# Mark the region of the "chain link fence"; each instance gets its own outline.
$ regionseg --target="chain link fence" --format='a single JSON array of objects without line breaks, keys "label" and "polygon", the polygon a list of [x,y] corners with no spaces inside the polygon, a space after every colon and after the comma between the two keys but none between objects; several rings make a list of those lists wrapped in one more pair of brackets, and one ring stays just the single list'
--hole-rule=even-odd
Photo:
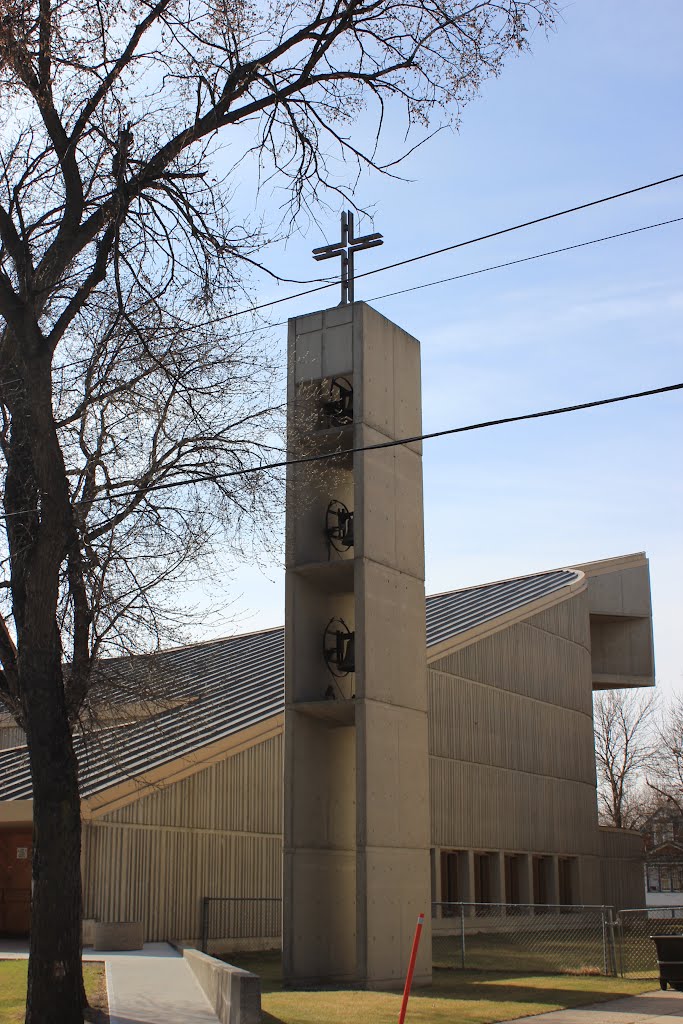
[{"label": "chain link fence", "polygon": [[282,900],[278,898],[229,898],[203,897],[201,905],[201,916],[200,931],[202,952],[209,953],[276,949],[281,947],[282,921]]},{"label": "chain link fence", "polygon": [[678,907],[653,907],[642,909],[620,910],[616,916],[618,963],[618,969],[621,976],[629,978],[655,978],[659,975],[655,946],[651,939],[652,935],[683,935],[683,907]]},{"label": "chain link fence", "polygon": [[[455,969],[598,975],[617,975],[637,979],[658,978],[656,951],[651,935],[683,935],[683,907],[646,908],[615,911],[612,907],[547,905],[452,903],[432,904],[432,958],[435,971]],[[282,902],[280,898],[226,898],[204,897],[201,903],[201,948],[204,952],[219,953],[273,950],[281,948],[282,922]]]},{"label": "chain link fence", "polygon": [[505,970],[527,972],[590,974],[616,974],[618,969],[616,920],[611,907],[544,905],[452,903],[435,903],[432,908],[433,965],[435,969]]}]

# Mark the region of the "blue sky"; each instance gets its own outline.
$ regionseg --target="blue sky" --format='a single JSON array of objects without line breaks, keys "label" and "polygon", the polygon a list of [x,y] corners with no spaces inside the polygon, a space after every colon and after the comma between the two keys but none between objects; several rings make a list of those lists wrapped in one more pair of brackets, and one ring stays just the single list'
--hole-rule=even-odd
[{"label": "blue sky", "polygon": [[[359,207],[374,209],[374,226],[362,220],[360,230],[382,230],[386,246],[358,258],[361,271],[683,171],[683,4],[678,0],[578,0],[566,6],[555,34],[533,38],[533,53],[514,59],[464,112],[459,133],[443,132],[405,163],[402,181],[363,177],[355,197]],[[683,555],[681,459],[683,395],[676,393],[599,410],[428,442],[424,451],[427,593],[645,549],[651,560],[658,679],[665,690],[683,689]],[[683,381],[683,223],[372,304],[422,341],[423,421],[427,431]],[[683,215],[683,181],[359,282],[356,297],[368,300],[381,293]],[[237,571],[228,586],[235,599],[232,629],[253,629],[283,622],[283,578],[274,564],[265,573],[250,566]],[[309,249],[337,238],[338,224],[331,215],[327,238],[315,224],[268,254],[271,266],[295,277],[316,276]],[[302,300],[277,307],[277,320],[338,301],[335,292],[323,300]],[[285,285],[276,291],[264,281],[254,292],[259,302],[296,289]],[[385,145],[400,144],[401,122],[397,116]],[[282,344],[285,328],[273,332],[273,344]]]}]

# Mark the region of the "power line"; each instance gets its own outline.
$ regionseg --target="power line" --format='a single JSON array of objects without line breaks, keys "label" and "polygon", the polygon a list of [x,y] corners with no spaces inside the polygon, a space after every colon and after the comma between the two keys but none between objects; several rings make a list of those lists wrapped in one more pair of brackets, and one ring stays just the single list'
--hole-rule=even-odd
[{"label": "power line", "polygon": [[418,261],[482,241],[488,240],[509,233],[599,205],[683,178],[683,172],[662,179],[568,208],[474,238],[435,250],[357,275],[357,279]]},{"label": "power line", "polygon": [[[301,464],[333,459],[365,452],[396,447],[452,435],[513,423],[549,417],[672,392],[683,389],[683,382],[663,387],[561,407],[508,417],[500,418],[393,440],[344,449],[334,452],[300,457],[209,476],[204,479],[208,482]],[[159,485],[160,490],[180,485],[171,483]],[[199,480],[191,482],[203,482]]]},{"label": "power line", "polygon": [[[605,406],[631,400],[683,390],[683,382],[663,387],[513,416],[484,421],[362,446],[348,448],[326,453],[298,457],[221,473],[214,473],[184,481],[169,481],[148,487],[148,493],[201,483],[214,483],[220,480],[269,471],[290,466],[330,460],[350,455],[402,446],[432,439],[504,425],[554,416]],[[0,518],[32,513],[36,510],[26,510],[0,514]],[[138,490],[115,494],[116,499],[137,496]],[[91,504],[113,500],[112,496],[100,495],[92,500]]]},{"label": "power line", "polygon": [[[388,293],[373,296],[362,301],[372,302],[428,288],[509,267],[541,259],[550,256],[587,247],[596,244],[632,235],[683,221],[683,217],[675,217],[667,220],[588,240],[563,247],[504,262],[499,264],[491,265],[433,281],[426,282],[415,286],[410,286]],[[251,334],[267,331],[288,324],[288,320],[277,322],[252,330]],[[280,407],[284,407],[288,403],[283,403]]]},{"label": "power line", "polygon": [[[356,280],[411,264],[426,259],[511,233],[532,226],[543,223],[663,185],[683,178],[683,172],[590,201],[493,231],[488,233],[455,243],[389,264],[356,275]],[[333,282],[239,310],[230,312],[193,325],[197,327],[208,326],[267,308],[334,287],[339,282]]]},{"label": "power line", "polygon": [[683,221],[683,216],[671,219],[578,243],[490,266],[414,286],[407,287],[396,291],[372,297],[364,301],[372,302],[451,282],[540,259],[549,256],[575,250],[599,243],[627,236]]}]

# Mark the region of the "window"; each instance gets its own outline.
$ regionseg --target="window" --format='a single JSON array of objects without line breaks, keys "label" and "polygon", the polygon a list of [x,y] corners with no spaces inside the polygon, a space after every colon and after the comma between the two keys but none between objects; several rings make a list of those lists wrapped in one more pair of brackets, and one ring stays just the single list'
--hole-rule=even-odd
[{"label": "window", "polygon": [[576,863],[574,858],[559,858],[558,864],[559,872],[559,903],[563,906],[571,906],[574,902],[574,876]]},{"label": "window", "polygon": [[475,903],[491,903],[491,882],[490,859],[488,854],[484,853],[476,853],[474,856],[474,869]]},{"label": "window", "polygon": [[[458,851],[441,851],[441,898],[442,904],[458,903],[462,900],[459,883],[459,866],[462,853]],[[442,910],[444,916],[448,916],[457,909],[444,906]]]},{"label": "window", "polygon": [[647,891],[653,893],[683,893],[683,863],[671,864],[654,863],[647,866]]},{"label": "window", "polygon": [[653,840],[653,845],[658,846],[662,845],[665,843],[674,841],[674,826],[673,822],[663,822],[655,825],[652,832]]}]

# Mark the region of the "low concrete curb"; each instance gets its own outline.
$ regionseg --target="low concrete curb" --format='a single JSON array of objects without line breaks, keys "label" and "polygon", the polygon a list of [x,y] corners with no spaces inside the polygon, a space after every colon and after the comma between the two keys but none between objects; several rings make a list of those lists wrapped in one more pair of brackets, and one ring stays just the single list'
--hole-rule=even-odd
[{"label": "low concrete curb", "polygon": [[261,1024],[261,991],[260,978],[254,974],[225,963],[196,950],[187,948],[183,950],[183,956],[213,1009],[222,1024]]}]

